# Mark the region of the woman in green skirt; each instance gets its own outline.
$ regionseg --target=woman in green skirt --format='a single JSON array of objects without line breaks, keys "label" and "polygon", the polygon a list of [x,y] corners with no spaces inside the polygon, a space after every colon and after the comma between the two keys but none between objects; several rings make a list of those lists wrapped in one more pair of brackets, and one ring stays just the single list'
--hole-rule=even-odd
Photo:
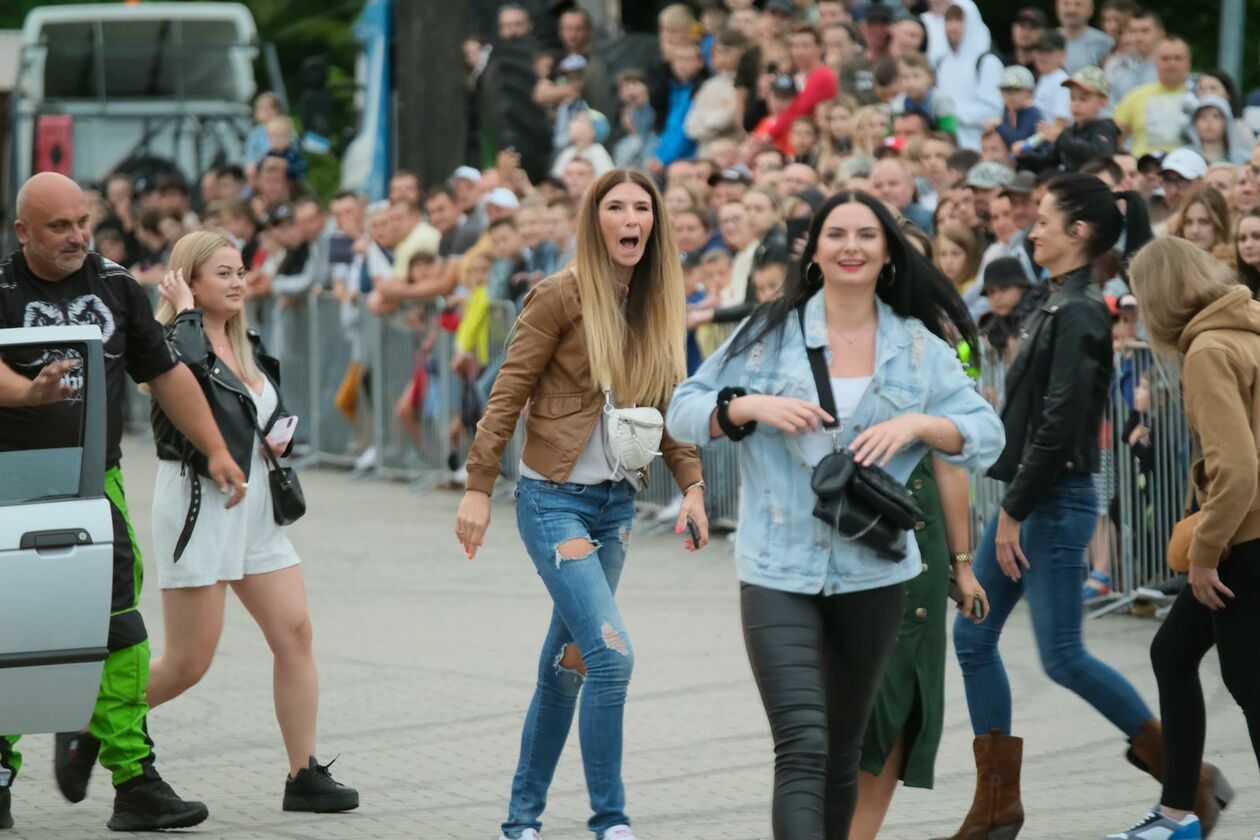
[{"label": "woman in green skirt", "polygon": [[967,472],[930,456],[921,462],[907,484],[925,516],[916,526],[916,537],[923,562],[922,574],[907,584],[906,605],[894,654],[888,662],[866,730],[860,767],[858,804],[850,834],[851,840],[874,840],[884,820],[899,780],[909,787],[933,788],[935,758],[943,730],[946,617],[951,577],[957,582],[963,610],[978,622],[988,609],[986,596],[971,570],[969,522],[970,506]]},{"label": "woman in green skirt", "polygon": [[[910,787],[933,788],[935,759],[943,728],[946,633],[945,623],[951,578],[956,579],[961,606],[977,622],[987,611],[987,597],[972,572],[970,548],[970,490],[966,472],[928,455],[909,478],[908,486],[925,516],[916,526],[916,538],[923,563],[922,574],[907,584],[906,604],[894,653],[888,663],[867,725],[860,765],[858,802],[849,837],[853,840],[874,840],[884,820],[899,780]],[[918,227],[906,221],[902,226],[910,242],[930,259],[933,243]],[[980,372],[971,357],[977,354],[963,342],[957,349],[969,375],[976,379]]]}]

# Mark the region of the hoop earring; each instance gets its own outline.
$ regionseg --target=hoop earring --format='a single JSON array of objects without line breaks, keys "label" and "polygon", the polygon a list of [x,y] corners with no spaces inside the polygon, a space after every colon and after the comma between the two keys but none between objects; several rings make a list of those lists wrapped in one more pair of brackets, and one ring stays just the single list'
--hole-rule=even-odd
[{"label": "hoop earring", "polygon": [[820,266],[812,260],[806,265],[804,274],[807,285],[815,286],[813,285],[821,286],[824,281],[823,275]]},{"label": "hoop earring", "polygon": [[881,271],[879,283],[887,288],[891,286],[895,283],[896,271],[895,264],[890,262],[887,267],[887,273]]}]

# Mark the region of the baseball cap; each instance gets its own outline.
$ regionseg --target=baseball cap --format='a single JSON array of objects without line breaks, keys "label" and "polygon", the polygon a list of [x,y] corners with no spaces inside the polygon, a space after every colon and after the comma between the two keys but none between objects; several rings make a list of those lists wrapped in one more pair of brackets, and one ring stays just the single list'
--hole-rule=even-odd
[{"label": "baseball cap", "polygon": [[1013,24],[1044,29],[1048,24],[1048,20],[1045,13],[1041,9],[1032,7],[1025,7],[1016,14],[1013,21]]},{"label": "baseball cap", "polygon": [[1030,280],[1019,260],[1014,257],[1000,257],[993,260],[985,267],[981,295],[986,295],[992,288],[1003,288],[1013,286],[1020,286],[1027,287],[1031,285]]},{"label": "baseball cap", "polygon": [[1111,90],[1110,82],[1105,72],[1097,66],[1087,66],[1079,70],[1068,79],[1061,83],[1061,87],[1077,88],[1104,96],[1109,98]]},{"label": "baseball cap", "polygon": [[584,71],[588,65],[587,60],[582,56],[578,54],[570,54],[563,59],[558,65],[557,70],[562,73],[571,73]]},{"label": "baseball cap", "polygon": [[718,172],[711,175],[708,180],[709,185],[713,186],[719,183],[738,183],[747,186],[752,184],[752,179],[746,168],[741,165],[739,166],[726,168]]},{"label": "baseball cap", "polygon": [[1033,192],[1036,184],[1036,174],[1027,170],[1021,170],[1015,174],[1011,181],[1002,189],[1000,195],[1007,195],[1012,193],[1021,194],[1029,194]]},{"label": "baseball cap", "polygon": [[876,23],[891,24],[896,18],[896,11],[880,2],[873,2],[867,9],[862,18],[862,20],[868,23]]},{"label": "baseball cap", "polygon": [[763,11],[795,16],[797,10],[793,0],[768,0],[764,7]]},{"label": "baseball cap", "polygon": [[1066,49],[1066,41],[1063,35],[1057,31],[1052,30],[1044,33],[1033,47],[1033,51],[1046,52],[1062,51]]},{"label": "baseball cap", "polygon": [[509,189],[504,187],[499,187],[490,191],[487,195],[485,201],[486,204],[513,210],[519,208],[519,201],[515,194]]},{"label": "baseball cap", "polygon": [[1168,153],[1161,162],[1161,173],[1165,171],[1171,171],[1190,181],[1201,179],[1207,173],[1207,163],[1199,153],[1188,147],[1183,147]]},{"label": "baseball cap", "polygon": [[472,166],[463,165],[456,168],[451,176],[450,181],[467,180],[477,184],[481,179],[481,172]]},{"label": "baseball cap", "polygon": [[982,161],[969,170],[963,186],[987,190],[1004,187],[1011,183],[1014,178],[1014,174],[1008,166],[996,161]]},{"label": "baseball cap", "polygon": [[794,79],[789,74],[781,74],[776,77],[772,83],[771,88],[772,93],[787,96],[795,97],[798,93]]},{"label": "baseball cap", "polygon": [[1035,89],[1036,84],[1031,71],[1022,65],[1012,65],[1005,68],[1001,77],[999,87],[1003,90],[1024,90],[1031,91]]},{"label": "baseball cap", "polygon": [[1117,303],[1118,310],[1134,310],[1138,308],[1138,302],[1136,297],[1132,293],[1127,293],[1119,296]]}]

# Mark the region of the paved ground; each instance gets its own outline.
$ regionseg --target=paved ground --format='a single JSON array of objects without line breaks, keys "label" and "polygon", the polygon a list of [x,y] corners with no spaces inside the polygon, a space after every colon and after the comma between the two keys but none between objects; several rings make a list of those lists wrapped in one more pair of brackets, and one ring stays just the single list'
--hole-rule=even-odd
[{"label": "paved ground", "polygon": [[[519,545],[510,508],[497,505],[488,547],[473,564],[465,560],[451,533],[457,496],[442,491],[420,497],[397,485],[349,482],[337,472],[309,472],[303,478],[311,511],[291,532],[305,560],[323,685],[320,749],[325,760],[339,754],[336,775],[361,789],[363,807],[353,814],[325,818],[285,815],[279,807],[285,769],[280,738],[271,712],[269,654],[250,618],[232,602],[218,661],[203,683],[150,718],[162,770],[178,790],[208,802],[212,819],[189,836],[234,838],[452,838],[484,840],[497,837],[549,603]],[[687,557],[675,537],[639,535],[635,538],[620,600],[638,655],[627,718],[626,777],[631,814],[643,840],[750,840],[767,837],[772,745],[742,647],[731,558],[722,548]],[[1018,697],[1018,728],[1028,741],[1025,772],[1026,838],[1094,838],[1132,823],[1157,796],[1155,786],[1123,762],[1120,738],[1102,719],[1040,674],[1023,614],[1012,621],[1004,649]],[[969,803],[974,777],[960,676],[950,659],[947,722],[935,791],[902,791],[881,838],[919,840],[953,829]],[[100,770],[88,801],[73,807],[61,801],[51,780],[49,737],[26,740],[29,768],[15,792],[16,838],[83,838],[104,836],[111,798]],[[1203,673],[1211,719],[1208,751],[1239,787],[1241,801],[1222,822],[1218,838],[1250,838],[1260,826],[1256,771],[1241,718],[1210,661]],[[1092,650],[1134,678],[1147,699],[1156,697],[1145,654],[1154,622],[1109,617],[1088,626]],[[588,838],[580,758],[574,736],[555,780],[546,830],[548,840]],[[148,546],[153,463],[148,446],[130,442],[124,464],[137,531]],[[162,622],[155,579],[143,599],[156,652],[162,649]]]}]

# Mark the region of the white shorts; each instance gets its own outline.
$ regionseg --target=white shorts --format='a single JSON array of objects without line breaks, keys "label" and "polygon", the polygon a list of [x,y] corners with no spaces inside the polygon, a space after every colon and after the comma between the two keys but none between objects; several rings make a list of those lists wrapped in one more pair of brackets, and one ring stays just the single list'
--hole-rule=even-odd
[{"label": "white shorts", "polygon": [[249,486],[245,498],[233,509],[224,508],[226,499],[209,479],[201,478],[202,505],[194,530],[179,560],[174,560],[175,547],[183,529],[191,495],[190,472],[182,476],[179,462],[159,461],[153,505],[153,532],[159,583],[162,589],[198,587],[274,571],[298,564],[300,559],[287,536],[274,520],[266,465],[257,453],[251,466]]}]

